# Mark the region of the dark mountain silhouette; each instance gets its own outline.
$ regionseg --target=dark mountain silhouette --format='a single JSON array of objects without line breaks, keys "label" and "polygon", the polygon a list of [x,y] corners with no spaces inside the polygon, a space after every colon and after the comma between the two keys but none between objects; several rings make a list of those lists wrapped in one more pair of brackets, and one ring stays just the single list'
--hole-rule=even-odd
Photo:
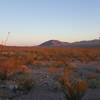
[{"label": "dark mountain silhouette", "polygon": [[95,40],[83,41],[68,43],[70,42],[64,42],[57,40],[50,40],[43,43],[38,46],[45,47],[88,47],[86,48],[91,47],[100,47],[100,40],[96,39]]},{"label": "dark mountain silhouette", "polygon": [[39,45],[42,46],[47,47],[45,46],[50,47],[63,47],[67,45],[68,44],[70,43],[60,41],[58,40],[50,40],[45,42]]}]

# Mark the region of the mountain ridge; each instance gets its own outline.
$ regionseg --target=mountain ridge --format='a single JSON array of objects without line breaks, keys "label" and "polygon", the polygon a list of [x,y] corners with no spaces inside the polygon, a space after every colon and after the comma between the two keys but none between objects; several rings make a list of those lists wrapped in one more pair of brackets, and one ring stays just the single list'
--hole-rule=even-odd
[{"label": "mountain ridge", "polygon": [[67,42],[56,40],[50,40],[43,43],[38,46],[43,47],[100,47],[100,40],[98,39],[94,39],[96,40],[87,40],[74,42],[70,43],[71,42]]}]

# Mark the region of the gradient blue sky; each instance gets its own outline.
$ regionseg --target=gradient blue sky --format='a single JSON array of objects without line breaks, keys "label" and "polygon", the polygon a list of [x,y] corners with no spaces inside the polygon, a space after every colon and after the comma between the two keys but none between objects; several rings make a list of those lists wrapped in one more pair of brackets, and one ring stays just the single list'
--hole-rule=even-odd
[{"label": "gradient blue sky", "polygon": [[46,40],[54,39],[71,42],[74,41],[87,40],[94,39],[98,38],[98,34],[100,31],[100,0],[0,0],[0,42],[6,38],[7,32],[11,32],[8,43],[8,45],[31,45],[38,44]]}]

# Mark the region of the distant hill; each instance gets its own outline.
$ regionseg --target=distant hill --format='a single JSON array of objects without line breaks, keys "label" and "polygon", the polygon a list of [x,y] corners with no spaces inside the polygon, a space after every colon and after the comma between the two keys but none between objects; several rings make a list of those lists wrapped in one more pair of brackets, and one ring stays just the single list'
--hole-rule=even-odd
[{"label": "distant hill", "polygon": [[50,40],[48,41],[47,41],[39,45],[39,46],[50,47],[63,47],[67,45],[68,44],[70,43],[60,41],[58,40]]},{"label": "distant hill", "polygon": [[96,40],[82,41],[70,43],[69,42],[65,42],[57,40],[50,40],[43,43],[38,46],[45,47],[82,47],[80,48],[84,47],[88,47],[86,48],[93,47],[100,47],[100,40],[96,39]]}]

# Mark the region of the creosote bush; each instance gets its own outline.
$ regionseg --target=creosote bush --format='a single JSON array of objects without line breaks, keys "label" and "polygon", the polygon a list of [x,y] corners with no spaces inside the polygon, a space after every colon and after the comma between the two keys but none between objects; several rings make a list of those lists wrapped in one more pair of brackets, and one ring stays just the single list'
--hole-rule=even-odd
[{"label": "creosote bush", "polygon": [[64,68],[64,73],[62,77],[60,77],[59,81],[61,85],[62,90],[65,96],[66,100],[82,100],[82,98],[86,92],[88,88],[88,84],[86,80],[76,79],[78,80],[74,79],[72,78],[74,77],[71,77],[74,70],[74,66],[73,68],[72,64],[67,64],[67,67]]},{"label": "creosote bush", "polygon": [[61,83],[62,90],[65,96],[66,100],[82,100],[82,98],[84,95],[88,87],[87,82],[83,80],[79,80],[75,82],[73,82],[65,80],[60,80],[60,85]]}]

